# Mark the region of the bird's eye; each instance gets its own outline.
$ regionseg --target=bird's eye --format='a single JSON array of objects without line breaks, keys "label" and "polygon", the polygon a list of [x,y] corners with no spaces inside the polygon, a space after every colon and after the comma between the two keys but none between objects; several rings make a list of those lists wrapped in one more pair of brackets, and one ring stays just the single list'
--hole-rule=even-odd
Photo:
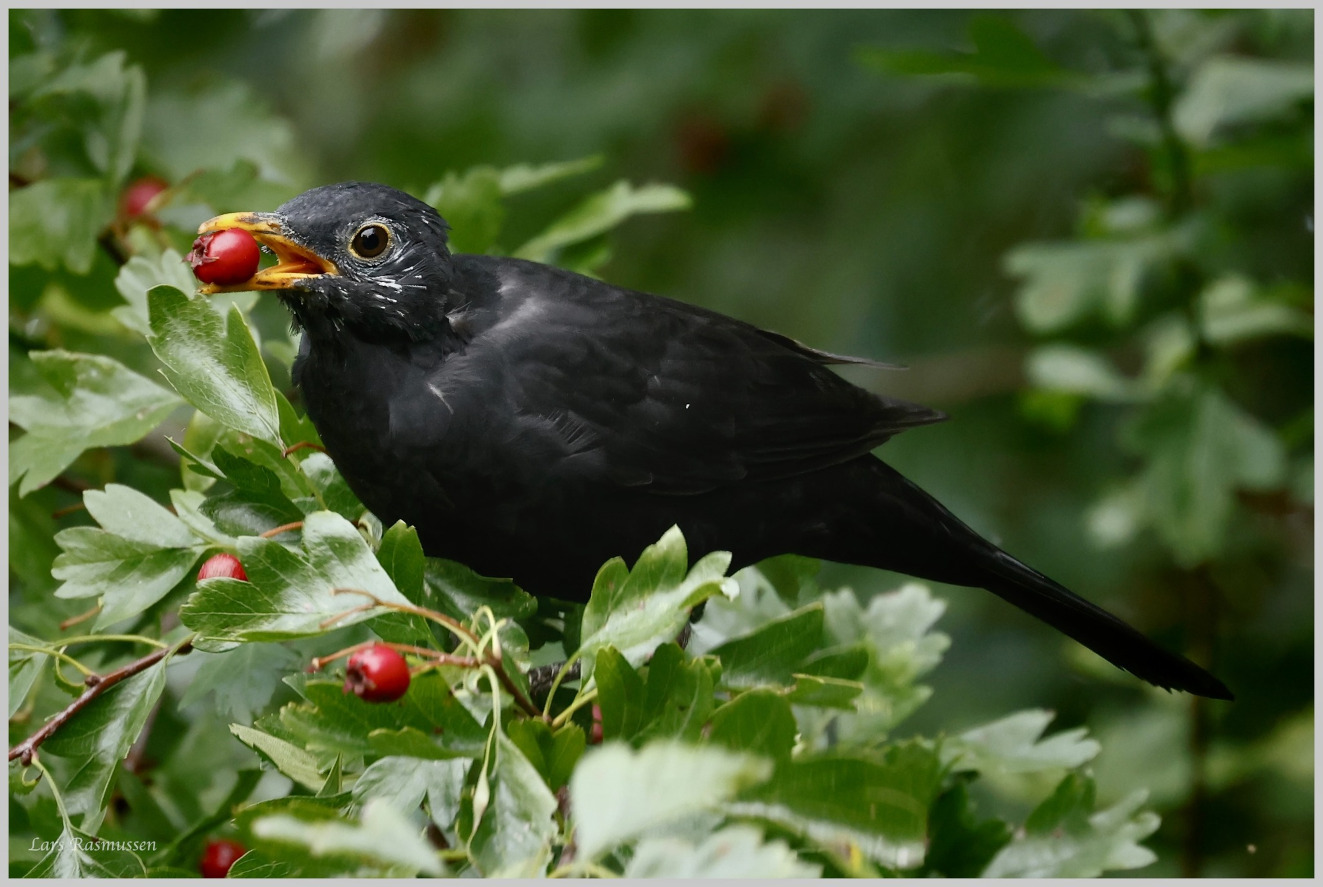
[{"label": "bird's eye", "polygon": [[354,235],[350,242],[349,249],[357,258],[370,259],[380,256],[390,244],[390,236],[388,230],[382,225],[373,223],[360,228]]}]

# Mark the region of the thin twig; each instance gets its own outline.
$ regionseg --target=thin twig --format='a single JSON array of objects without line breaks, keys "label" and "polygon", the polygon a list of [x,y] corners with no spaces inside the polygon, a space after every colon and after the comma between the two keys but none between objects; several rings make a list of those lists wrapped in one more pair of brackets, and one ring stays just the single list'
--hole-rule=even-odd
[{"label": "thin twig", "polygon": [[[41,729],[9,750],[8,761],[19,759],[24,766],[30,765],[38,748],[78,713],[116,684],[145,670],[173,654],[183,655],[191,651],[193,638],[191,636],[176,647],[159,649],[103,676],[89,676],[87,689],[60,712],[55,715]],[[93,683],[91,677],[98,677]]]}]

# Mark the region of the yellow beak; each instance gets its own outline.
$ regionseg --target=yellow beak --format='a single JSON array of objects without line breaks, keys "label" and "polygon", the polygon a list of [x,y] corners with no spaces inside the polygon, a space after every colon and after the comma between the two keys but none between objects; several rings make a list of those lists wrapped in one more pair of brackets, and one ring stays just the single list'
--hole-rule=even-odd
[{"label": "yellow beak", "polygon": [[334,263],[292,240],[287,236],[279,219],[270,213],[241,213],[222,214],[205,222],[198,229],[199,235],[234,228],[248,231],[258,243],[271,249],[277,257],[277,264],[259,271],[247,281],[232,285],[201,284],[198,291],[205,294],[241,291],[264,290],[289,290],[300,280],[339,272]]}]

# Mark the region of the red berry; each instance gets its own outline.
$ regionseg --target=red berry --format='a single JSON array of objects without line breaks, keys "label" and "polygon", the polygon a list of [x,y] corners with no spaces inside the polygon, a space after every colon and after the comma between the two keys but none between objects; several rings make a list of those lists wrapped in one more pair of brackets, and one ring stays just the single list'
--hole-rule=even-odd
[{"label": "red berry", "polygon": [[232,578],[244,581],[249,580],[240,561],[232,555],[225,553],[219,553],[205,561],[198,573],[198,580],[213,578]]},{"label": "red berry", "polygon": [[590,731],[587,740],[588,744],[600,744],[603,740],[603,734],[602,713],[599,705],[593,703],[592,708],[592,722]]},{"label": "red berry", "polygon": [[232,228],[200,235],[194,242],[192,251],[184,258],[192,267],[195,277],[204,283],[231,285],[242,283],[252,277],[258,268],[260,257],[260,250],[256,241],[247,230]]},{"label": "red berry", "polygon": [[121,195],[119,206],[121,216],[125,218],[135,218],[145,215],[148,204],[159,194],[168,188],[168,183],[156,176],[148,176],[137,180],[124,189]]},{"label": "red berry", "polygon": [[405,694],[410,682],[409,668],[403,657],[392,648],[379,643],[350,655],[347,663],[344,692],[353,692],[367,702],[387,702],[397,700]]},{"label": "red berry", "polygon": [[241,844],[232,840],[215,840],[207,843],[199,860],[199,870],[204,878],[222,878],[226,877],[232,865],[246,852],[246,848]]}]

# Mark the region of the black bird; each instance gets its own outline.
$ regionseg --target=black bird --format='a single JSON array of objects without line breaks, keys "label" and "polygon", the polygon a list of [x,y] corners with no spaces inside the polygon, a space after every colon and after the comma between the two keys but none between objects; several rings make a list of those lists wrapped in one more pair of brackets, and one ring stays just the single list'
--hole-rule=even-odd
[{"label": "black bird", "polygon": [[873,362],[828,353],[714,312],[528,261],[449,252],[446,223],[432,207],[402,192],[378,184],[344,183],[309,190],[270,213],[231,213],[206,222],[199,232],[242,227],[275,253],[279,263],[232,287],[203,286],[202,291],[274,290],[304,333],[293,375],[321,439],[353,491],[380,519],[413,524],[428,555],[460,560],[483,574],[510,577],[531,593],[584,601],[600,564],[617,554],[631,560],[673,525],[681,527],[691,552],[731,551],[736,568],[784,552],[882,568],[952,584],[986,588],[1151,684],[1214,698],[1233,698],[1221,681],[981,538],[930,496],[870,453],[899,431],[944,419],[937,410],[863,391],[831,371],[831,365]]}]

